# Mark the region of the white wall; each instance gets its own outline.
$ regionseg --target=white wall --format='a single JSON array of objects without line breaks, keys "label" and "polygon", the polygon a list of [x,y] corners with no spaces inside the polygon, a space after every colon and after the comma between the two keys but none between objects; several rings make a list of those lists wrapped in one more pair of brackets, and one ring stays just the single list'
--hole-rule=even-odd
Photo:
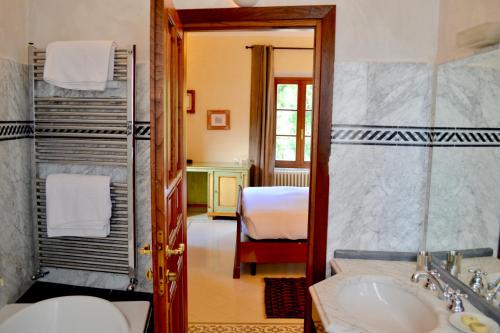
[{"label": "white wall", "polygon": [[[321,0],[260,0],[257,6],[277,6],[337,4],[336,62],[367,61],[396,62],[434,62],[437,50],[437,40],[439,0],[339,0],[335,1]],[[230,7],[234,6],[231,0],[175,0],[177,9],[215,7]]]},{"label": "white wall", "polygon": [[476,49],[466,48],[458,48],[456,44],[456,37],[457,33],[464,30],[486,22],[500,22],[500,1],[496,0],[440,0],[440,16],[439,39],[439,43],[437,59],[438,62],[443,62],[465,57],[474,53]]},{"label": "white wall", "polygon": [[[245,45],[264,44],[276,46],[313,47],[314,41],[312,33],[306,34],[300,32],[277,35],[273,33],[249,33],[242,35],[222,32],[218,33],[192,33],[187,35],[187,79],[186,88],[196,90],[196,114],[187,114],[187,157],[196,162],[231,162],[235,159],[248,159],[249,145],[249,119],[251,72],[251,50],[245,49]],[[293,76],[311,77],[313,69],[313,51],[275,50],[275,76]],[[226,109],[231,110],[231,130],[207,130],[207,110]]]},{"label": "white wall", "polygon": [[0,0],[0,58],[6,58],[17,62],[24,63],[27,61],[26,19],[26,11],[27,5],[26,0]]},{"label": "white wall", "polygon": [[150,12],[149,0],[89,0],[81,1],[47,0],[29,0],[28,26],[28,41],[34,42],[36,46],[45,47],[49,42],[57,40],[80,40],[105,39],[117,41],[119,45],[126,46],[137,43],[137,62],[149,62],[149,18]]}]

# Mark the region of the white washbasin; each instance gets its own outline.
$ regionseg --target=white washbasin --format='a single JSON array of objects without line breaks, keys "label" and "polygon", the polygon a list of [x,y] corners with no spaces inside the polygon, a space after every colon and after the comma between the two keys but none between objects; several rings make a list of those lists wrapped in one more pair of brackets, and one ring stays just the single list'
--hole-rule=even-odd
[{"label": "white washbasin", "polygon": [[69,332],[74,333],[130,333],[130,328],[126,318],[116,306],[105,300],[98,298],[86,296],[69,296],[50,299],[33,304],[16,313],[0,324],[0,333],[36,333],[40,332],[63,333]]},{"label": "white washbasin", "polygon": [[370,332],[385,333],[424,333],[433,331],[439,324],[438,314],[434,312],[432,305],[409,291],[400,284],[395,283],[392,280],[372,278],[374,279],[356,279],[344,281],[339,287],[336,295],[338,304],[344,313],[354,320],[359,325],[363,327],[368,328]]}]

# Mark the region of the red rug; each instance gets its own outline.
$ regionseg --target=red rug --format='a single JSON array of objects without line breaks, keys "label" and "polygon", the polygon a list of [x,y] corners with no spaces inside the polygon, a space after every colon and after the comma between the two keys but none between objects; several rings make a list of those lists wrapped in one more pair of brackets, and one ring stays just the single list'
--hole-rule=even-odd
[{"label": "red rug", "polygon": [[306,288],[305,278],[265,278],[265,300],[266,318],[304,318],[304,313]]}]

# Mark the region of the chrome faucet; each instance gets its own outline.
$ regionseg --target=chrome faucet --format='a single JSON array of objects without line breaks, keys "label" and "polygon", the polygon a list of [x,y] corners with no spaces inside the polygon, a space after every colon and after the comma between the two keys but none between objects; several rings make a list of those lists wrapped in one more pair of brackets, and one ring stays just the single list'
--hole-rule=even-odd
[{"label": "chrome faucet", "polygon": [[450,297],[449,292],[449,288],[447,284],[442,285],[438,279],[440,275],[437,271],[433,270],[429,271],[417,271],[411,276],[411,282],[418,283],[422,277],[427,279],[424,287],[432,291],[439,289],[438,298],[442,300],[446,300],[449,301]]},{"label": "chrome faucet", "polygon": [[455,313],[464,312],[464,307],[462,298],[468,299],[468,295],[466,294],[462,294],[460,290],[457,289],[456,291],[450,293],[450,301],[448,305],[448,309],[452,312]]},{"label": "chrome faucet", "polygon": [[470,269],[467,271],[474,274],[470,281],[469,280],[469,285],[475,293],[481,294],[481,293],[484,288],[484,286],[483,277],[487,275],[487,273],[486,272],[482,272],[481,269]]},{"label": "chrome faucet", "polygon": [[488,289],[486,292],[484,296],[486,300],[487,301],[491,303],[495,303],[496,298],[500,291],[500,278],[496,283],[488,284]]}]

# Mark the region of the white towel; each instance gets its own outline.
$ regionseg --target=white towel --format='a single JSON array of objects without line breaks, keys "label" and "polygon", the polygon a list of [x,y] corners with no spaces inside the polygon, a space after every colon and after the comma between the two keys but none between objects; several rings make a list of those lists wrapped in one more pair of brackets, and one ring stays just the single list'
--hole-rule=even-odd
[{"label": "white towel", "polygon": [[111,204],[110,187],[110,177],[106,176],[81,175],[71,174],[52,174],[47,177],[46,182],[46,199],[47,229],[48,237],[74,236],[77,237],[107,237],[110,232]]},{"label": "white towel", "polygon": [[116,43],[112,41],[68,41],[66,42],[52,42],[47,46],[43,77],[45,81],[56,86],[68,89],[83,90],[95,90],[102,91],[106,89],[108,81],[113,81],[114,65],[114,55]]}]

